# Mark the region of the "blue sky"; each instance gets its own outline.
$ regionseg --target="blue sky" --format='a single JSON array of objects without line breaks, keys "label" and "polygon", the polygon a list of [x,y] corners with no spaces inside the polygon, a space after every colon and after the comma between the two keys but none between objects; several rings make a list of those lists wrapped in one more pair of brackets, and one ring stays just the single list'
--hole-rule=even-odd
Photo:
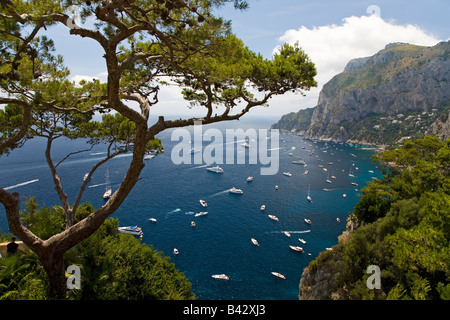
[{"label": "blue sky", "polygon": [[[232,21],[233,32],[253,51],[262,53],[266,58],[270,58],[276,48],[284,42],[294,43],[297,41],[317,66],[319,87],[308,92],[306,97],[291,94],[272,99],[270,107],[253,111],[245,117],[268,117],[276,120],[286,113],[316,106],[321,87],[335,75],[342,71],[350,59],[373,55],[391,42],[406,42],[421,45],[433,45],[442,40],[450,40],[450,0],[422,1],[386,0],[364,1],[348,0],[344,1],[262,0],[249,0],[250,8],[244,11],[235,10],[231,5],[220,9],[217,14]],[[95,77],[105,80],[106,71],[101,48],[93,40],[70,36],[68,27],[58,26],[51,30],[58,52],[62,54],[74,80]],[[186,102],[181,99],[178,88],[165,88],[160,95],[160,102],[151,112],[155,115],[178,116],[182,114],[200,116],[205,113],[200,108],[189,110]]]}]

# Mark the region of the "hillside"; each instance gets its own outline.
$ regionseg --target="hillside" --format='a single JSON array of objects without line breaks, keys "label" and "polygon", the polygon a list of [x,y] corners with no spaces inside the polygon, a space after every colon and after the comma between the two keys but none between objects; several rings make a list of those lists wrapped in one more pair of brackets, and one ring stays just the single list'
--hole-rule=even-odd
[{"label": "hillside", "polygon": [[284,116],[273,128],[297,132],[311,139],[357,142],[380,145],[390,145],[409,139],[419,138],[429,134],[437,135],[444,139],[449,137],[450,87],[450,42],[443,42],[433,47],[425,47],[406,44],[391,44],[373,56],[353,60],[348,63],[343,73],[337,75],[325,84],[319,96],[318,105],[313,109],[309,125],[306,118],[311,109],[305,114],[302,109],[297,116],[292,114]]},{"label": "hillside", "polygon": [[[374,160],[381,163],[389,163],[389,173],[381,180],[374,180],[361,190],[362,196],[349,217],[346,230],[339,238],[339,244],[323,252],[304,269],[299,287],[299,299],[304,300],[331,299],[336,300],[363,300],[367,299],[388,300],[409,300],[450,299],[450,175],[450,140],[441,143],[436,137],[427,137],[413,142],[407,141],[403,148],[384,152],[376,156]],[[368,273],[367,268],[375,264],[380,270],[380,288],[370,288],[367,283],[372,272]]]}]

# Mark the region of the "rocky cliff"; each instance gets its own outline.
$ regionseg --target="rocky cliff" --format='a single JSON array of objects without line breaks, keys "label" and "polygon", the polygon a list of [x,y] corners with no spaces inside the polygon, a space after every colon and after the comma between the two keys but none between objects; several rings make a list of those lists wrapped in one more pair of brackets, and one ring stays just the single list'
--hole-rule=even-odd
[{"label": "rocky cliff", "polygon": [[[309,125],[303,124],[300,130],[293,126],[287,126],[283,129],[288,130],[303,131],[305,138],[340,141],[361,141],[374,144],[383,144],[395,142],[403,137],[417,136],[423,136],[432,124],[440,118],[443,113],[448,114],[450,103],[450,42],[442,42],[432,47],[425,47],[406,44],[390,44],[383,50],[371,57],[361,58],[350,61],[344,71],[325,84],[320,94],[317,106],[314,108]],[[446,130],[447,126],[436,123],[435,129]],[[283,127],[278,124],[273,127]],[[439,135],[446,136],[445,132]]]}]

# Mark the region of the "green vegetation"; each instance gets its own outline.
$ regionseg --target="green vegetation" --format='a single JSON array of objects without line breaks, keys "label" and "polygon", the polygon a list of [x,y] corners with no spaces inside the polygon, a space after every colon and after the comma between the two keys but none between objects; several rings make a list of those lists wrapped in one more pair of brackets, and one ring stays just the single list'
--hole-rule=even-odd
[{"label": "green vegetation", "polygon": [[[131,235],[117,233],[118,219],[109,218],[93,235],[65,253],[65,267],[72,264],[80,266],[81,272],[81,290],[68,291],[67,298],[87,300],[100,299],[110,300],[127,299],[131,300],[144,299],[173,300],[182,299],[194,299],[190,284],[186,277],[175,268],[174,264],[169,262],[169,258],[156,251]],[[0,300],[19,299],[24,300],[42,300],[51,298],[48,279],[44,269],[35,254],[29,250],[23,253],[0,258]],[[35,198],[31,198],[26,203],[26,208],[22,214],[23,221],[34,233],[43,239],[47,239],[54,234],[61,232],[64,225],[64,210],[57,206],[50,208],[38,208]],[[77,221],[88,215],[95,210],[91,205],[85,204],[79,207],[76,216]],[[7,240],[8,235],[0,235],[0,239]]]},{"label": "green vegetation", "polygon": [[[373,157],[375,161],[386,164],[384,179],[371,182],[363,189],[361,198],[351,214],[350,221],[360,226],[355,231],[344,233],[340,238],[340,243],[331,250],[323,253],[309,265],[309,271],[330,270],[335,278],[330,299],[386,299],[390,300],[407,299],[423,300],[432,299],[450,299],[450,139],[443,143],[433,136],[413,141],[406,141],[403,148],[384,152]],[[369,290],[366,285],[367,277],[366,270],[369,265],[378,265],[381,270],[381,289]]]}]

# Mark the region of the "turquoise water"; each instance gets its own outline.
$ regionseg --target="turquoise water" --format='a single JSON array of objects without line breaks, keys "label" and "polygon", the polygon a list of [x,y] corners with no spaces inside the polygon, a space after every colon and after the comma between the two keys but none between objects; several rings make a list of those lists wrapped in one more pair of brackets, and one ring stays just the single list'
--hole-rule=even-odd
[{"label": "turquoise water", "polygon": [[[174,165],[171,160],[171,150],[179,141],[171,141],[171,130],[160,135],[165,149],[165,153],[147,161],[140,180],[126,200],[113,216],[120,219],[120,226],[139,225],[145,233],[142,241],[163,252],[190,281],[198,299],[255,299],[294,300],[298,298],[298,286],[303,269],[321,252],[337,243],[337,238],[345,228],[345,222],[349,212],[358,201],[357,190],[374,177],[381,177],[381,173],[370,160],[373,152],[340,144],[308,141],[293,135],[279,135],[280,170],[275,176],[261,176],[259,164],[223,164],[224,174],[217,174],[206,171],[204,164],[188,164]],[[42,151],[37,152],[44,142],[38,139],[28,142],[24,148],[0,159],[0,185],[20,193],[23,199],[33,194],[40,204],[49,206],[59,203]],[[131,158],[127,153],[100,167],[90,182],[83,199],[98,207],[104,204],[102,197],[105,188],[105,176],[108,169],[113,191],[118,187]],[[63,184],[72,201],[85,173],[104,155],[105,146],[97,146],[93,150],[70,158],[59,169]],[[209,126],[223,130],[230,128],[269,128],[268,123],[243,121]],[[55,144],[54,155],[58,159],[68,152],[85,147],[84,143],[63,141]],[[0,227],[4,232],[8,229],[3,206],[0,210]],[[234,186],[243,190],[244,195],[234,195],[226,191]],[[223,273],[229,276],[229,281],[214,279],[210,275]],[[299,157],[307,163],[306,167],[291,163]],[[235,146],[236,152],[248,152],[238,141]],[[290,250],[289,245],[302,247],[305,252],[301,253]],[[273,271],[284,274],[285,280],[272,276]],[[200,198],[208,202],[208,208],[203,208],[199,202]],[[197,217],[193,214],[207,210],[207,215]],[[269,214],[278,216],[279,221],[268,219]],[[255,238],[260,245],[254,246],[250,238]],[[307,202],[308,188],[313,202]],[[311,219],[312,225],[305,224],[304,218]],[[254,176],[252,183],[245,180],[248,176]],[[158,220],[155,224],[147,220],[152,217]],[[288,171],[292,173],[292,178],[282,174]],[[266,205],[266,211],[259,210],[262,204]],[[290,231],[291,237],[286,236],[282,231]],[[178,256],[173,253],[174,247],[179,250]],[[356,178],[348,176],[350,169]],[[306,244],[300,243],[299,238],[305,239]],[[191,227],[191,221],[195,221],[196,227]],[[357,182],[359,186],[353,186],[350,182]],[[210,143],[204,142],[203,148]]]}]

